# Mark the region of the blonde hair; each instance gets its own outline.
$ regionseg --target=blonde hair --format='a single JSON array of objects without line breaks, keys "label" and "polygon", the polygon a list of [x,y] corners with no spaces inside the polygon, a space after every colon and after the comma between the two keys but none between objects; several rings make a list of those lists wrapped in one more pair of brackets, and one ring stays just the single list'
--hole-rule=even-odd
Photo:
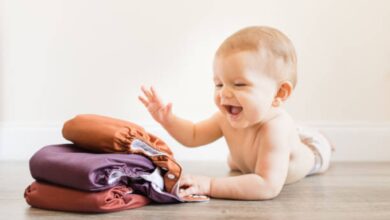
[{"label": "blonde hair", "polygon": [[222,57],[236,52],[249,51],[257,52],[261,54],[265,52],[270,53],[273,57],[282,59],[284,65],[281,71],[276,74],[279,80],[287,80],[291,82],[294,88],[297,81],[297,60],[295,50],[289,38],[277,29],[264,26],[252,26],[240,30],[229,37],[224,41],[218,49],[215,55],[217,57]]}]

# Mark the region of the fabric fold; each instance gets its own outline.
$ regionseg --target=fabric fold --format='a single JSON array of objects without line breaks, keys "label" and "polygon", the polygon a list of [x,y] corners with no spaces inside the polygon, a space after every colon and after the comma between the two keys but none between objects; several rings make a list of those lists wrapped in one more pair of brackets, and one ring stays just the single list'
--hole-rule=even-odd
[{"label": "fabric fold", "polygon": [[91,153],[81,149],[72,144],[62,144],[60,145],[52,145],[44,147],[35,153],[30,160],[30,171],[33,178],[40,181],[48,182],[54,184],[79,190],[95,192],[105,190],[120,185],[130,186],[135,192],[147,196],[152,200],[159,203],[170,203],[179,202],[180,200],[177,194],[172,194],[158,188],[154,185],[161,185],[162,180],[162,176],[154,174],[158,168],[145,156],[134,154],[125,154]]},{"label": "fabric fold", "polygon": [[58,186],[41,182],[34,182],[26,188],[24,195],[26,201],[30,206],[44,209],[64,211],[102,213],[107,212],[111,212],[137,208],[144,206],[150,203],[150,200],[145,196],[137,194],[133,194],[133,188],[121,185],[103,191],[97,192],[87,192]]},{"label": "fabric fold", "polygon": [[96,152],[121,153],[130,153],[143,155],[151,159],[154,164],[162,169],[163,173],[165,190],[173,194],[176,189],[178,182],[181,176],[182,168],[176,161],[168,145],[158,137],[150,133],[146,132],[144,128],[134,123],[118,119],[97,115],[88,114],[84,115],[79,115],[67,121],[64,125],[62,131],[64,138],[72,142],[77,146],[81,148]]}]

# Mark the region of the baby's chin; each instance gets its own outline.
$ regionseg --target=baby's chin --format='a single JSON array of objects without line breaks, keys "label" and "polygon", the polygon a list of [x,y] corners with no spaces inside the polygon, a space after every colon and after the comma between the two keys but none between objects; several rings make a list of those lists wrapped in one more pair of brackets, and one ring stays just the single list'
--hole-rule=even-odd
[{"label": "baby's chin", "polygon": [[227,117],[227,121],[229,122],[230,126],[236,129],[242,129],[246,128],[250,126],[250,123],[246,120],[244,118],[240,118],[240,120],[236,121],[237,120],[232,120],[228,114]]},{"label": "baby's chin", "polygon": [[228,117],[227,116],[227,120],[231,126],[232,127],[236,129],[244,129],[250,127],[256,126],[260,124],[261,124],[261,120],[250,120],[246,118],[240,118],[240,120],[236,121],[232,120]]},{"label": "baby's chin", "polygon": [[245,123],[241,123],[231,122],[229,120],[229,123],[232,128],[239,129],[244,129],[250,126],[249,125],[248,123],[243,124]]}]

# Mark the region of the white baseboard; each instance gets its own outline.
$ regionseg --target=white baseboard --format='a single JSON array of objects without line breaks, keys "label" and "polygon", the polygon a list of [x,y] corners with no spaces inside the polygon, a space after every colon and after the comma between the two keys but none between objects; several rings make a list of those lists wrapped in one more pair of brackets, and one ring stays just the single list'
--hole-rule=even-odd
[{"label": "white baseboard", "polygon": [[[311,126],[317,128],[327,135],[334,145],[336,149],[333,159],[335,161],[390,161],[390,124],[312,124]],[[61,125],[44,125],[4,124],[0,124],[0,160],[28,160],[37,150],[46,145],[62,143],[68,143],[61,137]],[[175,141],[161,128],[154,125],[144,127],[149,131],[155,134],[163,139],[171,146],[177,160],[181,161],[192,160],[211,160],[222,161],[226,160],[228,153],[225,143],[223,139],[204,147],[193,149],[183,147]]]}]

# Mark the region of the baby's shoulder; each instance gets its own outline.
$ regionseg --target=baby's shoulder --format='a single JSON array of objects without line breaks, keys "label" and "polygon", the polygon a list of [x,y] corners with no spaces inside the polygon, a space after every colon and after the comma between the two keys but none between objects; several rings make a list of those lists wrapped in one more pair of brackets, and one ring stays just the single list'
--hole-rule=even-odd
[{"label": "baby's shoulder", "polygon": [[269,132],[273,133],[277,132],[281,132],[289,130],[293,128],[295,128],[295,123],[291,116],[285,111],[280,111],[272,118],[266,122],[264,124],[262,127],[262,132],[268,133]]}]

